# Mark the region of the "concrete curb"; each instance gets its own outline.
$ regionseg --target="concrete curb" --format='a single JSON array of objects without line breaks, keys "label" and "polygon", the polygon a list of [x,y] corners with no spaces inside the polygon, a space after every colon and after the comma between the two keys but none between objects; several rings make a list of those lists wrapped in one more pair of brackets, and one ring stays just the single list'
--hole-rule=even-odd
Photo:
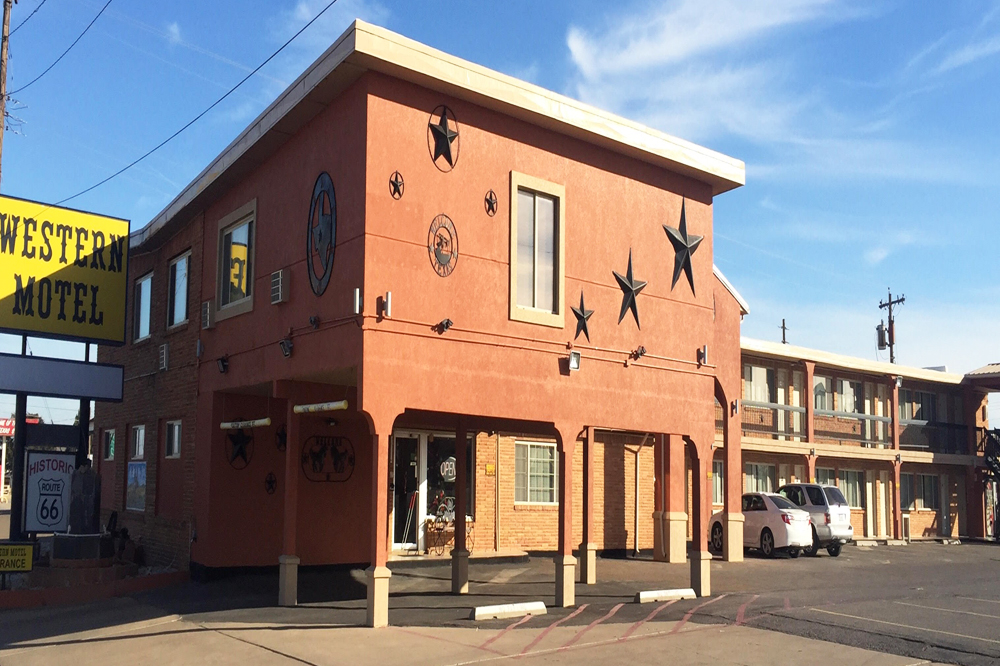
[{"label": "concrete curb", "polygon": [[636,603],[647,603],[659,601],[663,601],[689,599],[697,598],[697,596],[692,588],[684,588],[680,589],[673,589],[637,592],[634,601]]},{"label": "concrete curb", "polygon": [[500,619],[530,615],[540,615],[547,614],[547,610],[545,604],[539,600],[534,602],[528,602],[477,607],[473,609],[469,619],[478,621],[490,619]]}]

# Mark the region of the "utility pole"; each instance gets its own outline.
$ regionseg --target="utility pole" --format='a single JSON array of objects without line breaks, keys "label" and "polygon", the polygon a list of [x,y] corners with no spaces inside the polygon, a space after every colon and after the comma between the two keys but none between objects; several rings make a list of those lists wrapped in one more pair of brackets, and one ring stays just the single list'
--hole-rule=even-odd
[{"label": "utility pole", "polygon": [[[894,347],[895,343],[895,335],[893,307],[905,303],[905,294],[893,300],[891,289],[888,292],[888,299],[884,302],[880,302],[879,309],[888,309],[888,339],[887,343],[890,353],[890,363],[895,363]],[[879,347],[884,350],[884,330],[881,323],[878,328],[879,334]]]},{"label": "utility pole", "polygon": [[2,165],[2,158],[3,138],[6,128],[7,70],[9,46],[9,39],[10,17],[14,0],[3,0],[3,9],[2,40],[0,40],[0,165]]},{"label": "utility pole", "polygon": [[783,317],[781,327],[780,327],[782,331],[782,344],[788,344],[787,341],[786,336],[787,330],[788,330],[786,326],[785,320]]}]

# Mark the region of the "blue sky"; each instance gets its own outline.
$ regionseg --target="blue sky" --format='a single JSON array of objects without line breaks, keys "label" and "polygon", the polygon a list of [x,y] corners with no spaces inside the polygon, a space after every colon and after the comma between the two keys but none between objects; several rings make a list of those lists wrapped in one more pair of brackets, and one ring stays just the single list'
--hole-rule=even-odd
[{"label": "blue sky", "polygon": [[[773,0],[690,0],[603,2],[390,3],[373,0],[341,0],[318,22],[224,103],[137,168],[66,205],[133,220],[133,230],[146,224],[357,16],[471,61],[503,71],[741,159],[747,163],[747,186],[715,200],[715,261],[752,305],[743,335],[779,341],[781,318],[786,318],[793,343],[875,359],[874,330],[887,286],[908,298],[897,317],[898,361],[912,366],[945,365],[962,372],[999,359],[997,180],[1000,173],[1000,6],[993,2],[904,3],[899,1]],[[99,181],[164,139],[227,91],[321,9],[328,0],[261,0],[149,3],[114,0],[78,45],[40,81],[17,93],[9,111],[19,119],[4,139],[2,193],[56,202]],[[10,40],[9,90],[16,91],[51,63],[104,5],[104,0],[49,0]],[[56,420],[73,420],[72,403],[33,400],[30,408]],[[32,340],[36,354],[83,357],[79,347]],[[17,27],[39,4],[39,0],[20,0],[10,24]],[[19,339],[0,335],[0,351],[19,351]],[[0,396],[0,415],[11,411],[14,399]]]}]

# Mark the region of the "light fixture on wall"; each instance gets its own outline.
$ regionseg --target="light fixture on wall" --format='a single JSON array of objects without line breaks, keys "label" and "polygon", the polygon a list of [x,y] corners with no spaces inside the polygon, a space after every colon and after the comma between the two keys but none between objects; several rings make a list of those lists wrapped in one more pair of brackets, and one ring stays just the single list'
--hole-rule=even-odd
[{"label": "light fixture on wall", "polygon": [[815,448],[811,448],[810,451],[810,456],[815,456],[816,454]]},{"label": "light fixture on wall", "polygon": [[581,359],[582,357],[580,352],[574,350],[569,352],[568,366],[570,371],[577,371],[580,369]]},{"label": "light fixture on wall", "polygon": [[293,341],[289,338],[285,338],[279,341],[279,346],[284,357],[287,358],[292,355],[293,347]]},{"label": "light fixture on wall", "polygon": [[434,327],[439,334],[443,334],[448,330],[454,325],[453,321],[448,317],[440,322]]},{"label": "light fixture on wall", "polygon": [[309,316],[309,323],[313,330],[318,330],[320,323],[320,318],[317,316]]},{"label": "light fixture on wall", "polygon": [[382,299],[381,304],[381,315],[385,318],[392,318],[392,292],[388,290]]},{"label": "light fixture on wall", "polygon": [[632,352],[630,356],[634,360],[638,360],[642,357],[648,353],[645,347],[640,345],[639,347]]},{"label": "light fixture on wall", "polygon": [[220,373],[224,374],[228,371],[229,363],[228,359],[228,355],[226,355],[217,359],[217,366]]},{"label": "light fixture on wall", "polygon": [[354,315],[358,315],[362,313],[363,306],[361,290],[360,288],[354,288],[353,311]]},{"label": "light fixture on wall", "polygon": [[697,361],[699,365],[707,365],[707,345],[703,345],[697,352]]},{"label": "light fixture on wall", "polygon": [[898,388],[902,387],[903,381],[903,380],[902,376],[897,376],[895,380],[895,383],[897,387]]},{"label": "light fixture on wall", "polygon": [[739,414],[740,400],[736,399],[731,402],[731,416],[735,416]]}]

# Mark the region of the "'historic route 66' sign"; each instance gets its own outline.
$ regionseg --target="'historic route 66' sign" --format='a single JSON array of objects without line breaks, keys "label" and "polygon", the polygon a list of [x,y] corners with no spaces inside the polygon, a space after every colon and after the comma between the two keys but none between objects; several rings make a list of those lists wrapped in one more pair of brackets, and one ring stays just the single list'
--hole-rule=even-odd
[{"label": "'historic route 66' sign", "polygon": [[63,532],[67,530],[71,482],[75,464],[75,454],[60,454],[37,451],[28,451],[24,523],[26,532]]}]

